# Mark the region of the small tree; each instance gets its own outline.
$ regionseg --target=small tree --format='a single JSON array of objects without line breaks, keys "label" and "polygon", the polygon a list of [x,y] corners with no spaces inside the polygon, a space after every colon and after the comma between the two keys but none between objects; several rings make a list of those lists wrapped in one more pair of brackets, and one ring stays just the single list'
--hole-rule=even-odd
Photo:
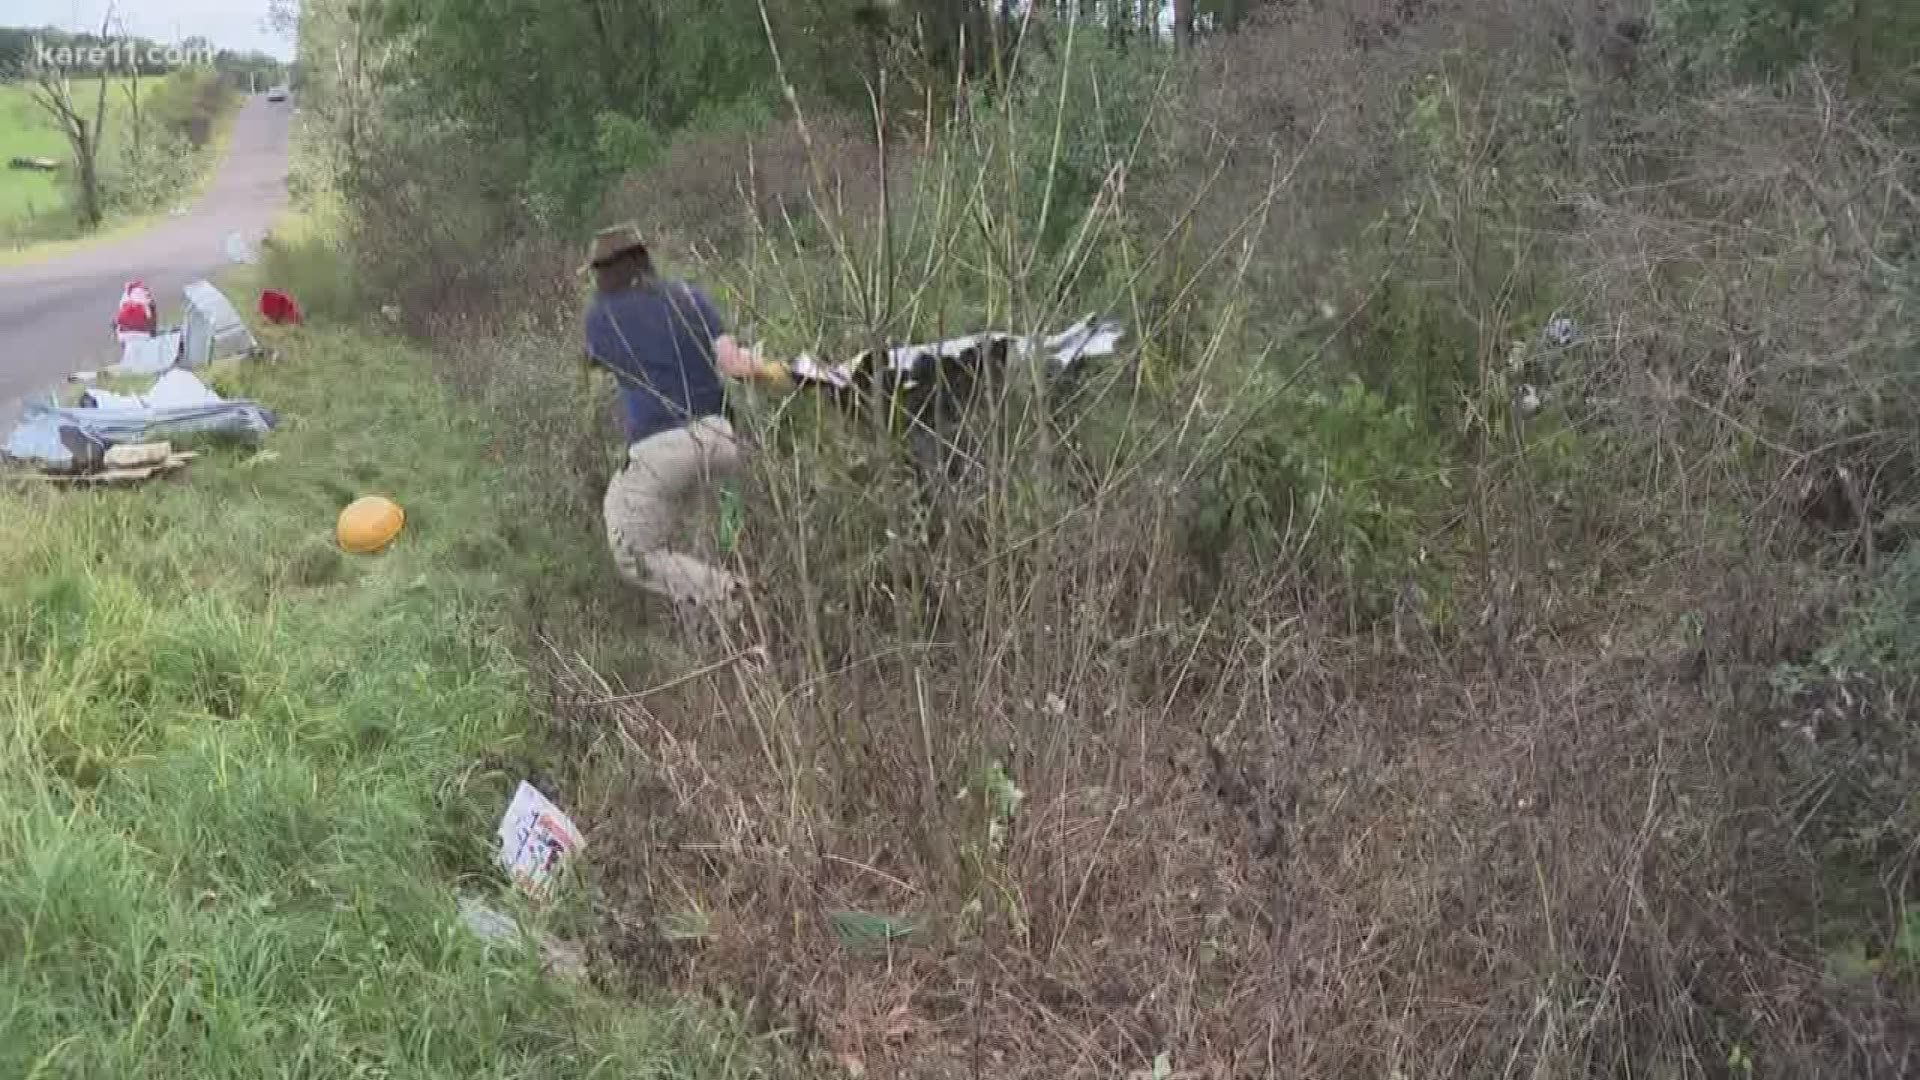
[{"label": "small tree", "polygon": [[[71,147],[79,189],[81,225],[89,229],[98,227],[103,215],[98,155],[104,136],[105,106],[111,69],[103,70],[98,83],[90,121],[74,96],[67,64],[50,62],[43,56],[36,59],[29,70],[31,80],[30,93],[37,104],[51,117]],[[101,24],[100,41],[106,41],[113,20],[113,9],[110,4]]]},{"label": "small tree", "polygon": [[[142,68],[136,58],[128,63],[129,80],[122,89],[128,100],[130,129],[132,148],[132,161],[143,162],[143,131],[144,121],[140,95]],[[130,37],[123,22],[121,29],[123,37]]]}]

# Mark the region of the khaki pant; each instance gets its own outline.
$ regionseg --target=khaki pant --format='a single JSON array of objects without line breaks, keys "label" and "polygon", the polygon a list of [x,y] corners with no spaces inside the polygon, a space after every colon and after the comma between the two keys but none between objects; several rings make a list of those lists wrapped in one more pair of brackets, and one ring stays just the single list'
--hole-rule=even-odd
[{"label": "khaki pant", "polygon": [[719,481],[739,473],[740,455],[731,424],[722,417],[704,417],[630,445],[627,465],[609,482],[604,501],[604,515],[613,558],[622,577],[630,583],[664,595],[675,602],[722,608],[729,607],[740,584],[736,576],[702,560],[695,553],[712,549]]}]

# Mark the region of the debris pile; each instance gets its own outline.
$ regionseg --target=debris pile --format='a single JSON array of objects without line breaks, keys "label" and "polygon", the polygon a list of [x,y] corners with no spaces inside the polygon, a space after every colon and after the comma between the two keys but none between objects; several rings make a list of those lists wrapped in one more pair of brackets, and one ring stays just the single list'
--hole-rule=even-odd
[{"label": "debris pile", "polygon": [[101,372],[76,372],[68,381],[86,385],[77,402],[63,405],[55,394],[25,403],[21,420],[0,445],[0,456],[29,465],[49,478],[96,483],[133,482],[184,467],[195,454],[174,452],[170,438],[213,433],[255,442],[276,425],[274,415],[254,401],[224,399],[190,370],[220,359],[253,354],[257,344],[230,302],[211,284],[201,280],[186,287],[184,326],[162,331],[152,293],[137,279],[124,286],[113,320],[113,331],[122,345],[122,360],[104,373],[112,377],[159,376],[140,393],[97,385]]},{"label": "debris pile", "polygon": [[184,293],[186,309],[180,365],[190,368],[197,368],[221,359],[249,355],[258,345],[232,304],[215,286],[203,280],[188,285]]}]

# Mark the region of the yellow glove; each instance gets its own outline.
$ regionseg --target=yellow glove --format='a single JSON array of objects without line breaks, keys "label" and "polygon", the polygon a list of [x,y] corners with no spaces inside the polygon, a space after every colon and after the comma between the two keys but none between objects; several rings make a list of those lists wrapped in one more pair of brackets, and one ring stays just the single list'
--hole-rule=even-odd
[{"label": "yellow glove", "polygon": [[793,387],[794,381],[790,370],[786,365],[778,362],[763,359],[758,361],[753,380],[781,390],[787,390]]}]

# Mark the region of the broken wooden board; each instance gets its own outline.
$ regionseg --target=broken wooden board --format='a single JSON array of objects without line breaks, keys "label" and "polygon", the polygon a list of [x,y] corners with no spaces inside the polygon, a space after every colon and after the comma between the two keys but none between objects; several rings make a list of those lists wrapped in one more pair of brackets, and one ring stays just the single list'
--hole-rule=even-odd
[{"label": "broken wooden board", "polygon": [[89,474],[56,474],[42,473],[24,474],[30,477],[60,484],[81,486],[129,484],[149,479],[154,476],[179,470],[199,456],[197,452],[189,451],[170,455],[166,460],[141,467],[112,469]]}]

